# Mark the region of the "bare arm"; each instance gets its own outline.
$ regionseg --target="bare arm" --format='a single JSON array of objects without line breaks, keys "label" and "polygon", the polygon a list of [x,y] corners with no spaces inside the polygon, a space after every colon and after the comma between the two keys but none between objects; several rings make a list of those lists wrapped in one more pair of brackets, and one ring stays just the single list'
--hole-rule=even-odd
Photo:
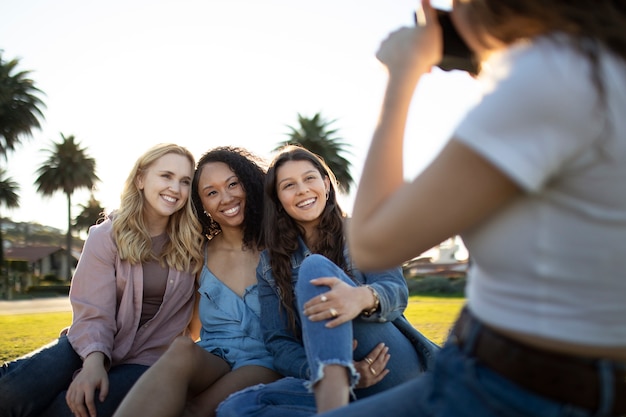
[{"label": "bare arm", "polygon": [[195,301],[194,302],[194,306],[191,320],[188,327],[189,336],[194,342],[199,340],[202,325],[199,318],[199,306],[200,296],[197,291],[198,287],[196,284],[196,289],[194,297]]},{"label": "bare arm", "polygon": [[351,256],[359,268],[366,270],[387,268],[401,263],[418,255],[449,237],[460,233],[475,225],[518,194],[520,189],[507,177],[487,161],[466,146],[452,139],[428,168],[410,184],[404,183],[403,150],[404,130],[412,95],[419,80],[441,57],[440,30],[433,11],[425,1],[426,27],[403,28],[393,33],[383,42],[377,56],[389,71],[389,78],[378,124],[372,140],[355,200],[352,221],[347,225]]}]

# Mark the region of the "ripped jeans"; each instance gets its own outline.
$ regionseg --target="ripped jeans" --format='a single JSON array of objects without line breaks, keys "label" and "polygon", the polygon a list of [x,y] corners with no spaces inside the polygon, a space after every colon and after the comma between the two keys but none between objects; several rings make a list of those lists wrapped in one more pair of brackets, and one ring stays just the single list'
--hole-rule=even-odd
[{"label": "ripped jeans", "polygon": [[[353,389],[353,400],[367,397],[394,387],[414,378],[423,372],[425,366],[412,341],[392,322],[367,321],[359,317],[332,329],[325,328],[326,321],[313,322],[302,316],[303,343],[307,354],[311,376],[311,381],[290,377],[282,379],[269,384],[254,386],[232,395],[219,406],[217,412],[218,417],[282,416],[289,417],[310,416],[316,414],[315,399],[310,387],[323,376],[323,366],[329,364],[343,364],[350,371],[351,389],[355,386],[359,378],[352,362],[361,360],[374,349],[377,344],[384,342],[389,348],[390,359],[386,367],[391,371],[382,381],[370,387]],[[328,291],[328,287],[311,285],[309,280],[320,277],[337,277],[351,286],[357,286],[341,269],[324,257],[312,255],[301,266],[296,287],[298,311],[302,312],[304,303],[314,297]],[[432,349],[427,340],[420,335],[424,340],[425,349]],[[353,339],[358,341],[357,347],[353,351]]]}]

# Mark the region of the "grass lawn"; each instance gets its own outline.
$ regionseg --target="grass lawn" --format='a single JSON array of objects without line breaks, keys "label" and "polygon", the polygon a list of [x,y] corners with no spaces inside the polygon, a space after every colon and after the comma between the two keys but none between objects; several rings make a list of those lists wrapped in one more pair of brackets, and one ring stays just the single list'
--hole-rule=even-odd
[{"label": "grass lawn", "polygon": [[71,324],[72,312],[59,312],[57,313],[21,314],[13,315],[0,315],[0,329],[2,329],[2,338],[0,338],[0,363],[20,356],[40,347],[58,338],[60,330]]},{"label": "grass lawn", "polygon": [[405,314],[410,323],[431,340],[440,345],[446,340],[449,331],[465,302],[465,297],[433,296],[411,296]]},{"label": "grass lawn", "polygon": [[[50,342],[58,337],[60,330],[67,326],[71,323],[71,313],[67,312],[57,313],[25,314],[0,316],[0,329],[2,329],[2,337],[0,341],[0,363],[13,359],[40,347]],[[445,339],[449,329],[464,303],[465,299],[460,297],[411,296],[405,314],[408,320],[426,336],[440,345]]]}]

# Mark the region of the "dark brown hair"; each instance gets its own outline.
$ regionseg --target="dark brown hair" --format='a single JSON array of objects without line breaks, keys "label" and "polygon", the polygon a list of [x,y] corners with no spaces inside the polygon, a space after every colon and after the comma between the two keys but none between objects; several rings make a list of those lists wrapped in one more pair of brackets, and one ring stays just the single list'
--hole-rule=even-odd
[{"label": "dark brown hair", "polygon": [[[603,45],[626,61],[626,2],[622,0],[473,0],[461,4],[460,8],[466,8],[468,20],[475,29],[477,34],[485,33],[507,45],[517,41],[551,33],[564,33],[570,36],[576,49],[591,62],[593,81],[601,97],[604,96],[605,89],[599,69],[599,46]],[[482,36],[482,43],[486,46],[486,39]]]},{"label": "dark brown hair", "polygon": [[241,183],[246,194],[246,202],[244,211],[243,234],[243,243],[245,247],[253,248],[261,247],[262,241],[261,229],[264,197],[263,189],[265,172],[262,159],[243,148],[223,146],[211,149],[203,155],[198,162],[192,183],[192,202],[199,220],[202,226],[202,232],[206,238],[210,240],[221,231],[221,226],[205,213],[199,194],[198,183],[202,170],[206,164],[213,162],[221,162],[226,164],[235,174]]},{"label": "dark brown hair", "polygon": [[280,149],[268,168],[265,184],[265,202],[264,225],[265,245],[269,253],[272,271],[279,289],[282,304],[287,311],[289,326],[296,336],[301,337],[296,330],[296,315],[294,290],[292,284],[292,271],[291,256],[298,248],[298,237],[303,236],[305,232],[298,223],[287,214],[279,200],[277,190],[277,170],[288,161],[308,161],[317,169],[323,178],[328,177],[330,181],[329,195],[317,229],[317,237],[310,250],[328,258],[341,268],[350,276],[351,274],[344,256],[345,239],[344,234],[344,215],[337,202],[336,188],[337,182],[333,174],[321,157],[302,147],[293,145],[289,145]]}]

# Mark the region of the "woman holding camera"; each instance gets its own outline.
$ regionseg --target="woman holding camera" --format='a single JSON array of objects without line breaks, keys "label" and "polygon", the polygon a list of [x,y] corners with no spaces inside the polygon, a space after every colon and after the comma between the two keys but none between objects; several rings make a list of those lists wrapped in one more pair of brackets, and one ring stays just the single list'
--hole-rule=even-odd
[{"label": "woman holding camera", "polygon": [[398,29],[383,42],[377,55],[390,74],[378,125],[375,131],[358,190],[348,238],[356,265],[366,270],[383,268],[413,257],[452,235],[461,234],[473,258],[467,289],[467,303],[437,359],[433,371],[406,384],[325,415],[345,417],[379,415],[382,407],[389,416],[484,416],[503,417],[626,416],[626,256],[626,102],[626,6],[623,1],[483,0],[454,0],[451,18],[461,35],[482,62],[478,80],[484,87],[484,96],[459,124],[448,144],[422,173],[408,184],[403,181],[403,139],[408,109],[416,86],[441,58],[441,32],[434,9],[424,0],[418,27]]}]

